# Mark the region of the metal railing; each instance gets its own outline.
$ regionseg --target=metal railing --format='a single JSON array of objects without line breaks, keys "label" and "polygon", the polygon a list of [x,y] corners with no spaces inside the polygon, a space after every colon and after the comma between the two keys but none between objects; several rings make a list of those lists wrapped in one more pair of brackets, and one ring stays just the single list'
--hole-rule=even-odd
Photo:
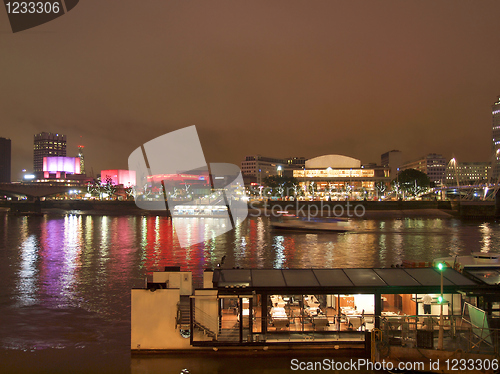
[{"label": "metal railing", "polygon": [[[398,345],[419,348],[432,348],[439,335],[439,316],[405,316],[394,317],[375,317],[380,319],[379,324],[383,342],[388,345]],[[500,343],[500,329],[475,326],[461,316],[443,316],[443,349],[449,351],[461,350],[468,353],[476,353],[493,354],[498,355]]]},{"label": "metal railing", "polygon": [[194,306],[193,315],[193,326],[198,328],[202,330],[207,335],[217,339],[217,337],[221,330],[221,321],[219,321],[219,318],[212,316],[208,314],[199,308]]}]

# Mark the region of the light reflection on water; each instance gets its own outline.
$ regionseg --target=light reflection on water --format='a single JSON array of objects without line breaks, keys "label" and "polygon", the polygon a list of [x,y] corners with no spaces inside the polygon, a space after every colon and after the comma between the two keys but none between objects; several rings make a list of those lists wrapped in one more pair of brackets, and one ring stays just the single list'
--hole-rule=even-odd
[{"label": "light reflection on water", "polygon": [[[108,353],[128,354],[130,335],[130,288],[143,285],[146,273],[168,266],[179,266],[194,273],[194,282],[201,282],[203,270],[216,266],[225,254],[225,267],[265,268],[336,267],[386,267],[406,260],[429,261],[436,257],[463,254],[468,254],[472,251],[500,252],[500,226],[494,222],[465,223],[454,219],[393,219],[356,221],[357,231],[346,234],[277,232],[270,231],[268,217],[255,217],[248,219],[235,229],[211,240],[181,249],[169,218],[150,216],[97,216],[69,214],[64,216],[24,217],[0,216],[0,279],[2,286],[0,293],[0,348],[9,349],[73,348],[101,350]],[[187,238],[212,237],[210,220],[186,220]]]}]

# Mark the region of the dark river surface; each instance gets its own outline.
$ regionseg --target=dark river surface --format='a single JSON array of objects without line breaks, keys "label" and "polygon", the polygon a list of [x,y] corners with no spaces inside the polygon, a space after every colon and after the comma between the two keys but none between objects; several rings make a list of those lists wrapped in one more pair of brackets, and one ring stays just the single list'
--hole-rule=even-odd
[{"label": "dark river surface", "polygon": [[182,356],[130,358],[130,288],[142,286],[147,273],[173,264],[194,273],[194,281],[199,283],[204,269],[216,266],[225,254],[225,267],[268,268],[303,268],[386,267],[406,261],[429,261],[436,257],[465,254],[475,251],[500,252],[500,224],[496,222],[469,222],[451,218],[430,218],[355,220],[356,231],[342,234],[328,233],[309,234],[271,231],[267,217],[250,217],[234,230],[216,238],[184,249],[180,247],[169,218],[150,216],[107,216],[68,214],[35,217],[0,215],[0,373],[179,373],[185,367],[192,373],[291,373],[290,357],[219,357],[212,355],[204,357]]}]

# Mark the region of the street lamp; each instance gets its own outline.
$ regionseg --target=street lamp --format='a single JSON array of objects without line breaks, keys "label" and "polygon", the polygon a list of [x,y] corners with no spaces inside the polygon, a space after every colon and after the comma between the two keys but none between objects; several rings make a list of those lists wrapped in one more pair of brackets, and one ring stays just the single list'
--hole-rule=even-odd
[{"label": "street lamp", "polygon": [[443,336],[444,332],[443,319],[443,305],[444,301],[443,292],[443,274],[445,266],[445,264],[441,262],[437,264],[437,267],[440,272],[440,279],[441,293],[439,297],[438,296],[438,301],[440,305],[440,319],[439,324],[438,345],[438,350],[442,350],[443,348]]},{"label": "street lamp", "polygon": [[398,200],[399,190],[399,168],[397,168],[397,175],[396,190],[396,200]]}]

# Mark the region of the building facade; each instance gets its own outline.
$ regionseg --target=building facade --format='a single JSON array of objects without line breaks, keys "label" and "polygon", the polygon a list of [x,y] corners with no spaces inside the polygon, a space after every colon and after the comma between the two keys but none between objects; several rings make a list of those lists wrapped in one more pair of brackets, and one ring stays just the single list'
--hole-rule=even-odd
[{"label": "building facade", "polygon": [[108,181],[113,185],[121,185],[126,188],[128,187],[132,187],[136,185],[136,170],[129,170],[111,169],[109,170],[102,170],[100,176],[101,174],[101,185],[105,185]]},{"label": "building facade", "polygon": [[86,175],[85,167],[85,163],[83,151],[84,146],[80,145],[78,147],[78,157],[80,161],[80,173]]},{"label": "building facade", "polygon": [[401,171],[409,169],[414,169],[422,172],[426,174],[429,178],[436,186],[440,186],[444,184],[445,179],[445,175],[447,164],[446,159],[440,154],[431,153],[409,162],[404,163],[399,170]]},{"label": "building facade", "polygon": [[492,106],[492,150],[493,154],[492,173],[492,182],[495,183],[497,182],[500,175],[500,95],[496,102]]},{"label": "building facade", "polygon": [[0,138],[0,183],[11,183],[11,140],[4,138]]},{"label": "building facade", "polygon": [[457,162],[455,168],[455,163],[450,163],[446,169],[446,186],[456,186],[458,181],[459,186],[472,185],[477,185],[489,182],[488,181],[491,169],[491,162]]},{"label": "building facade", "polygon": [[61,134],[56,134],[48,132],[43,132],[38,134],[34,135],[34,172],[37,177],[41,177],[43,174],[43,157],[66,157],[66,136]]},{"label": "building facade", "polygon": [[398,150],[392,150],[390,151],[385,153],[381,155],[381,166],[390,169],[390,174],[389,174],[391,178],[395,178],[402,164],[403,164],[402,159],[402,152]]},{"label": "building facade", "polygon": [[298,179],[300,187],[306,199],[319,200],[340,200],[363,199],[373,199],[378,197],[377,188],[377,182],[382,182],[387,185],[390,181],[389,172],[389,168],[377,167],[366,168],[362,167],[360,160],[341,155],[326,155],[311,159],[306,161],[305,168],[293,171],[293,176]]},{"label": "building facade", "polygon": [[247,179],[252,181],[258,185],[262,185],[263,180],[267,177],[278,175],[287,175],[292,176],[292,170],[301,169],[305,167],[306,159],[303,157],[277,158],[269,157],[258,155],[253,155],[251,156],[246,156],[245,160],[241,163],[241,168],[243,176]]}]

